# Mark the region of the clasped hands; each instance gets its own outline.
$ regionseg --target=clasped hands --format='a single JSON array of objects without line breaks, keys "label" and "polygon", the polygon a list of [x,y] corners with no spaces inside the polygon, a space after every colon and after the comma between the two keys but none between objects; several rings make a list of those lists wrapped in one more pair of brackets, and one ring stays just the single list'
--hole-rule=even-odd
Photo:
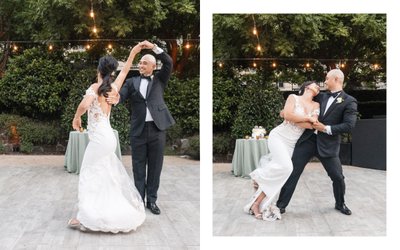
[{"label": "clasped hands", "polygon": [[324,132],[325,130],[325,125],[323,123],[319,122],[317,118],[313,117],[310,117],[309,121],[314,129],[318,130],[319,131]]}]

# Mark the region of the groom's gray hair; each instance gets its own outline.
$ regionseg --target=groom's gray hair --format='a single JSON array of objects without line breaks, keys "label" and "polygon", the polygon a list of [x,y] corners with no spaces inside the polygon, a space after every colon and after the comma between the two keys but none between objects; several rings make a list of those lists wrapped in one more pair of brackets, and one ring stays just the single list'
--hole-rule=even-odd
[{"label": "groom's gray hair", "polygon": [[339,78],[343,83],[344,79],[344,73],[339,69],[333,69],[327,73],[331,76],[333,76]]},{"label": "groom's gray hair", "polygon": [[154,65],[156,65],[156,59],[153,55],[149,54],[144,55],[141,59],[141,60],[145,60],[150,62]]}]

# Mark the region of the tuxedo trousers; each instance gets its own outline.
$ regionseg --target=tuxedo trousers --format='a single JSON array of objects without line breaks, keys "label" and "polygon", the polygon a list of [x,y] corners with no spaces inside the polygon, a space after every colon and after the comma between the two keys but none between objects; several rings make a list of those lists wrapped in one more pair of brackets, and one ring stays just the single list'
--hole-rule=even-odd
[{"label": "tuxedo trousers", "polygon": [[157,198],[157,193],[160,182],[160,177],[163,163],[165,142],[166,138],[166,131],[162,131],[158,129],[154,122],[146,122],[142,133],[138,136],[131,136],[130,141],[131,141],[132,163],[135,185],[144,201],[151,202],[156,202]]},{"label": "tuxedo trousers", "polygon": [[293,166],[293,170],[290,176],[282,188],[280,194],[277,204],[278,208],[286,208],[290,201],[294,192],[299,179],[305,167],[314,155],[320,160],[329,177],[330,177],[332,181],[333,191],[335,199],[336,204],[340,205],[344,203],[345,185],[343,172],[341,163],[339,157],[321,157],[318,152],[317,145],[317,137],[314,133],[310,138],[295,146],[295,148],[292,157]]}]

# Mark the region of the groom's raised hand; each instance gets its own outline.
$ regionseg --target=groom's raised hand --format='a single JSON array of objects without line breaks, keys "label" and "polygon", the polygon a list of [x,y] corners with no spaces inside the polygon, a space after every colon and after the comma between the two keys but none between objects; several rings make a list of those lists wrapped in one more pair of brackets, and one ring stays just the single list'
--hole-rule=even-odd
[{"label": "groom's raised hand", "polygon": [[155,46],[156,45],[152,43],[146,40],[140,43],[141,44],[143,49],[153,49]]}]

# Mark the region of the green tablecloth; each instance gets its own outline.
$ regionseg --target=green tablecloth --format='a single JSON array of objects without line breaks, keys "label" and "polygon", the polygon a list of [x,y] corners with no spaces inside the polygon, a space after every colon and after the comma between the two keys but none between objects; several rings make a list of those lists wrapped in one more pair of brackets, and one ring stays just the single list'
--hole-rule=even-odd
[{"label": "green tablecloth", "polygon": [[251,172],[257,168],[259,161],[261,157],[269,152],[267,143],[267,139],[258,139],[260,140],[252,139],[237,139],[236,142],[235,149],[232,161],[232,171],[235,176],[248,177]]},{"label": "green tablecloth", "polygon": [[[79,173],[85,150],[89,142],[88,132],[84,132],[70,131],[68,143],[65,155],[64,167],[68,172],[73,173],[79,174]],[[121,159],[121,152],[119,140],[118,131],[113,130],[117,140],[117,147],[115,152],[118,158]]]}]

